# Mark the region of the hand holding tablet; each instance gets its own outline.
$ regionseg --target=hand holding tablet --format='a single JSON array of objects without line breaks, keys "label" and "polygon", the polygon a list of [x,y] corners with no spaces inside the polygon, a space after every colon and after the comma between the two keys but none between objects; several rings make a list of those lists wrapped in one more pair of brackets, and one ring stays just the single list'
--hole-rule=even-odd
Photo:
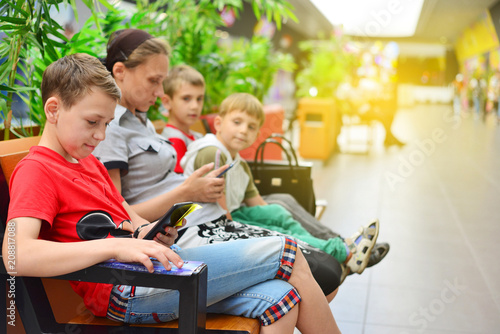
[{"label": "hand holding tablet", "polygon": [[158,233],[165,234],[165,228],[169,226],[170,227],[182,227],[184,218],[197,209],[201,208],[201,206],[197,204],[190,202],[183,202],[181,203],[176,203],[166,212],[164,216],[159,219],[155,224],[153,228],[148,232],[144,239],[152,240],[156,235]]}]

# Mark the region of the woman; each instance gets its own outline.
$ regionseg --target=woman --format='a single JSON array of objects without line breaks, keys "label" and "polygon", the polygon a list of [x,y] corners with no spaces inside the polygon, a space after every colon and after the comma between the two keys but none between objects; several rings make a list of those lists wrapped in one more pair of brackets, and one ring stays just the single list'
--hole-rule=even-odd
[{"label": "woman", "polygon": [[[229,221],[223,216],[225,212],[214,202],[223,194],[223,179],[213,177],[226,167],[209,173],[206,177],[201,176],[211,170],[212,165],[204,166],[187,178],[173,172],[176,160],[174,148],[162,137],[158,135],[144,112],[163,94],[162,82],[168,70],[168,51],[159,41],[148,34],[139,30],[126,30],[110,38],[105,66],[110,70],[122,92],[122,98],[115,111],[115,119],[108,127],[105,140],[96,149],[94,153],[105,165],[114,183],[127,201],[140,215],[150,221],[156,220],[175,203],[189,201],[202,202],[203,209],[194,212],[188,218],[188,228],[181,231],[177,244],[183,248],[193,247],[217,242],[266,236],[279,235],[278,233]],[[317,280],[325,294],[332,298],[340,282],[341,270],[339,263],[331,257],[305,244],[299,243]]]},{"label": "woman", "polygon": [[[168,165],[168,161],[172,159],[175,167],[175,151],[167,141],[156,135],[155,131],[145,112],[163,93],[162,83],[168,72],[168,46],[163,42],[140,30],[126,29],[114,33],[110,38],[106,63],[122,93],[122,97],[115,111],[115,119],[110,124],[107,134],[108,139],[95,153],[105,164],[114,183],[126,198],[130,199],[132,206],[141,216],[151,221],[156,219],[174,203],[185,201],[196,201],[207,202],[216,200],[223,193],[223,181],[214,177],[219,171],[214,171],[203,177],[213,166],[207,165],[189,178],[178,176],[173,172],[173,167]],[[294,278],[291,282],[301,295],[300,308],[292,306],[298,302],[288,292],[286,298],[272,299],[276,301],[275,306],[281,307],[291,302],[284,317],[275,314],[256,314],[256,300],[242,302],[241,298],[259,294],[271,294],[277,279],[264,279],[261,283],[242,289],[232,287],[234,283],[230,278],[234,266],[249,266],[242,261],[232,261],[233,255],[244,254],[260,257],[262,250],[252,247],[254,241],[265,239],[252,239],[227,244],[233,249],[226,253],[228,257],[221,257],[211,275],[218,280],[213,289],[208,288],[209,312],[251,316],[261,318],[262,332],[291,333],[296,326],[303,332],[311,332],[339,333],[338,328],[320,288],[314,280],[300,250],[298,250],[292,275]],[[204,205],[205,209],[194,212],[190,217],[190,225],[206,217],[219,217],[221,213],[215,205]],[[248,272],[259,271],[268,272],[267,268],[250,267]],[[208,254],[196,254],[191,260],[203,260]],[[226,295],[222,295],[217,286],[227,289]],[[176,229],[171,229],[168,234],[177,235]],[[150,308],[146,313],[158,312]],[[322,321],[326,322],[327,326],[320,326]],[[141,235],[140,227],[135,234]],[[199,212],[203,212],[203,216],[196,216]],[[195,246],[188,250],[197,250]],[[273,238],[265,238],[273,242]],[[205,252],[210,253],[209,248]]]}]

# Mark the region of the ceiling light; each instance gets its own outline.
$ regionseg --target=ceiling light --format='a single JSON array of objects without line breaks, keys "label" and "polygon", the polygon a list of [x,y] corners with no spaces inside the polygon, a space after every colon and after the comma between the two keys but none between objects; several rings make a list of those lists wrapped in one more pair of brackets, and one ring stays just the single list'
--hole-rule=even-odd
[{"label": "ceiling light", "polygon": [[371,37],[409,37],[414,35],[421,12],[424,0],[414,0],[410,1],[396,0],[353,0],[349,1],[333,0],[310,0],[333,25],[342,25],[345,34],[349,35]]}]

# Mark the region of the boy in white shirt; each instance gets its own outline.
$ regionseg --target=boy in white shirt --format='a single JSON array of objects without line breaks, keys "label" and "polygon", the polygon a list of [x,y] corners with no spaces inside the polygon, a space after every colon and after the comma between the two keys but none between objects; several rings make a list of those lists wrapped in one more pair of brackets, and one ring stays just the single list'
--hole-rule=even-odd
[{"label": "boy in white shirt", "polygon": [[240,151],[252,145],[255,140],[264,121],[264,114],[262,105],[252,94],[242,93],[235,93],[226,98],[220,106],[220,113],[215,119],[214,124],[216,131],[216,135],[210,134],[190,144],[181,164],[186,175],[190,175],[193,171],[206,164],[211,162],[215,163],[215,167],[237,162],[232,169],[225,174],[225,195],[218,202],[221,207],[227,211],[227,215],[240,222],[263,227],[286,234],[292,235],[301,240],[328,253],[346,266],[342,279],[350,272],[362,273],[366,267],[372,250],[378,236],[379,222],[376,220],[361,228],[350,239],[332,238],[325,240],[314,237],[302,227],[300,223],[294,220],[289,212],[281,206],[272,204],[268,205],[260,195],[254,183],[249,166],[239,155]]}]

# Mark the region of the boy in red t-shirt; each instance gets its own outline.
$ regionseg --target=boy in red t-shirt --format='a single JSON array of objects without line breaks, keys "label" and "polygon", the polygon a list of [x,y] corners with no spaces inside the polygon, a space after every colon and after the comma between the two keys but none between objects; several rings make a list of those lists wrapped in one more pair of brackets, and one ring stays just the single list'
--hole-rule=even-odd
[{"label": "boy in red t-shirt", "polygon": [[[168,247],[173,244],[178,232],[169,228],[167,235],[157,234],[158,242],[146,240],[118,237],[125,235],[129,236],[140,226],[147,224],[140,232],[141,237],[151,228],[150,223],[138,216],[127,204],[113,185],[103,165],[90,153],[105,137],[106,126],[114,117],[114,109],[120,97],[120,91],[112,77],[97,59],[85,54],[77,54],[60,59],[44,72],[41,90],[47,120],[39,145],[32,147],[27,157],[20,162],[13,173],[10,188],[11,199],[7,222],[16,230],[16,269],[11,271],[23,276],[53,276],[75,271],[112,258],[126,262],[142,262],[152,273],[153,267],[150,257],[156,257],[166,268],[170,268],[169,260],[179,266],[183,263],[180,257]],[[72,282],[73,289],[82,295],[87,306],[96,316],[106,316],[112,285],[83,282]],[[3,253],[7,253],[4,246]]]},{"label": "boy in red t-shirt", "polygon": [[[184,263],[181,256],[206,263],[210,269],[207,296],[210,311],[259,318],[266,333],[292,332],[294,327],[315,332],[340,333],[323,292],[312,276],[307,262],[293,239],[285,237],[273,237],[242,240],[175,251],[170,248],[178,235],[175,228],[167,227],[164,234],[158,233],[152,241],[142,239],[154,225],[139,217],[125,201],[113,184],[104,167],[91,153],[105,137],[106,127],[113,118],[116,105],[121,98],[120,91],[111,75],[96,58],[83,54],[75,54],[60,59],[47,67],[43,75],[41,91],[47,122],[40,141],[17,166],[11,177],[8,220],[9,236],[15,232],[16,248],[14,267],[5,256],[3,262],[11,275],[30,276],[55,276],[79,270],[110,259],[126,262],[140,262],[151,272],[155,271],[151,258],[155,258],[169,271],[173,266],[182,267]],[[159,289],[85,282],[72,282],[73,289],[81,295],[87,308],[97,315],[128,323],[152,323],[174,319],[178,316],[178,297],[175,290]],[[215,177],[219,171],[209,172],[212,166],[208,165],[199,171],[199,177],[207,173],[206,178]],[[150,63],[122,70],[127,73],[144,70]],[[166,53],[148,61],[168,61]],[[8,242],[4,242],[2,254],[9,253]]]},{"label": "boy in red t-shirt", "polygon": [[195,69],[187,65],[177,65],[172,68],[163,83],[165,94],[162,98],[163,105],[169,112],[169,116],[168,123],[161,134],[171,142],[177,153],[177,159],[176,166],[174,170],[177,173],[184,173],[180,162],[186,151],[189,144],[197,139],[200,139],[203,135],[200,133],[190,130],[190,127],[198,121],[203,108],[205,89],[205,82],[202,74]]}]

